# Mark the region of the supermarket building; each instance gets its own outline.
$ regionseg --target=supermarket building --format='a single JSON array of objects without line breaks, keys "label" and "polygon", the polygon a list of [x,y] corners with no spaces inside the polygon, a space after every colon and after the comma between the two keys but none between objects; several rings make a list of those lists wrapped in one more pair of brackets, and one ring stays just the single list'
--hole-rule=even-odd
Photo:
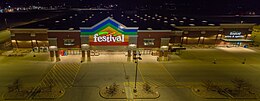
[{"label": "supermarket building", "polygon": [[[80,14],[73,14],[64,18],[59,18],[49,19],[46,21],[42,21],[10,29],[13,48],[30,48],[43,51],[46,50],[50,51],[50,56],[53,57],[63,55],[81,54],[85,59],[85,55],[89,59],[91,56],[91,52],[96,51],[115,51],[126,52],[129,58],[132,54],[138,51],[142,53],[149,51],[149,54],[157,55],[160,57],[167,57],[168,53],[175,51],[181,47],[201,46],[209,48],[211,47],[220,46],[236,47],[248,45],[252,42],[251,34],[254,23],[241,23],[237,24],[233,23],[226,24],[211,23],[207,21],[198,21],[202,25],[193,23],[198,23],[191,18],[179,18],[168,16],[150,15],[152,14],[137,15],[117,14],[109,13],[105,15],[100,12],[96,13],[92,13],[87,16]],[[80,21],[80,23],[73,23],[73,18]],[[62,27],[66,25],[66,29]],[[100,15],[104,15],[101,18]]]}]

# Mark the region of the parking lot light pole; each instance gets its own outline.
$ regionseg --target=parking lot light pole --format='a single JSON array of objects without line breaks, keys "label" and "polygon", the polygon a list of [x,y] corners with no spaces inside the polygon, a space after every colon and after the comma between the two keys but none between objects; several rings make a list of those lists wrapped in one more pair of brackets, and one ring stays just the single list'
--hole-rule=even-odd
[{"label": "parking lot light pole", "polygon": [[136,69],[135,74],[135,85],[133,91],[135,94],[137,92],[136,85],[137,80],[138,66],[138,60],[142,60],[141,56],[140,58],[141,54],[137,54],[139,55],[138,57],[136,53],[135,55],[134,53],[133,59],[134,59],[136,64],[136,68],[134,69]]}]

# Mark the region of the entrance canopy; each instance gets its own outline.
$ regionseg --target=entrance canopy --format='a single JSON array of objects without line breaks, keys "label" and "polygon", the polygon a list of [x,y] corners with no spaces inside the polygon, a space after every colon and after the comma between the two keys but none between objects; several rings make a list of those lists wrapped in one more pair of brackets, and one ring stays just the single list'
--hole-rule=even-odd
[{"label": "entrance canopy", "polygon": [[85,43],[89,43],[90,46],[125,46],[129,45],[129,42],[130,38],[128,37],[136,37],[137,35],[137,33],[138,27],[127,27],[120,23],[109,17],[91,27],[85,27],[80,28],[81,34],[81,36],[84,36],[88,38],[87,42]]}]

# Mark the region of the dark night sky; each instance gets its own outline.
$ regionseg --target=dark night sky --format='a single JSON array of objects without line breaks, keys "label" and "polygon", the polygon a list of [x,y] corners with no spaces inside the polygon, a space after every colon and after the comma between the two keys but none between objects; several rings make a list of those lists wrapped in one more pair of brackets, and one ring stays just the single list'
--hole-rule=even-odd
[{"label": "dark night sky", "polygon": [[161,7],[162,8],[176,7],[178,9],[194,10],[209,11],[215,10],[218,11],[225,11],[223,10],[230,11],[238,11],[236,12],[243,11],[259,11],[260,6],[257,5],[260,4],[260,0],[0,0],[2,2],[0,2],[2,6],[5,5],[5,6],[9,5],[14,6],[24,6],[24,5],[28,6],[33,5],[48,6],[52,5],[53,6],[60,6],[65,4],[67,8],[68,7],[94,7],[101,4],[105,5],[114,4],[118,4],[118,7],[124,9],[138,9],[142,8],[149,9],[157,9]]}]

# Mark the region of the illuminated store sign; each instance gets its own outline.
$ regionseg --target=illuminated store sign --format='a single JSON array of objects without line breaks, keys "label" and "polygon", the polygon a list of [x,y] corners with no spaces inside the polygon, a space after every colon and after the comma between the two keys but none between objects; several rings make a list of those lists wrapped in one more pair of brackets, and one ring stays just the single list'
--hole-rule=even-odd
[{"label": "illuminated store sign", "polygon": [[133,27],[129,28],[120,23],[109,17],[105,19],[93,26],[92,27],[80,28],[81,32],[81,37],[85,37],[88,39],[86,43],[87,43],[91,46],[128,46],[129,44],[129,37],[136,37],[137,35],[137,33],[138,27]]},{"label": "illuminated store sign", "polygon": [[241,32],[237,31],[234,31],[230,32],[230,34],[224,37],[229,38],[243,38],[245,36],[241,35]]},{"label": "illuminated store sign", "polygon": [[99,32],[93,35],[90,35],[89,38],[89,44],[92,45],[128,45],[128,35],[125,35],[117,31],[111,27],[108,27]]},{"label": "illuminated store sign", "polygon": [[124,35],[117,35],[114,31],[113,33],[105,32],[101,32],[99,33],[94,35],[94,42],[124,42],[125,40],[124,39]]}]

